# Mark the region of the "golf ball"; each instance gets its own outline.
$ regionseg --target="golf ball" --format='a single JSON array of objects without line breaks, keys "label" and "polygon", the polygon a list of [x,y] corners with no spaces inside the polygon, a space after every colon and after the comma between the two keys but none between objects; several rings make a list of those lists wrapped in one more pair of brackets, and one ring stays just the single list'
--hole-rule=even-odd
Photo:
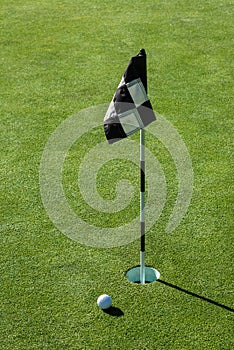
[{"label": "golf ball", "polygon": [[106,294],[102,294],[104,295],[100,295],[97,300],[97,305],[102,309],[108,309],[112,304],[112,300],[110,296]]}]

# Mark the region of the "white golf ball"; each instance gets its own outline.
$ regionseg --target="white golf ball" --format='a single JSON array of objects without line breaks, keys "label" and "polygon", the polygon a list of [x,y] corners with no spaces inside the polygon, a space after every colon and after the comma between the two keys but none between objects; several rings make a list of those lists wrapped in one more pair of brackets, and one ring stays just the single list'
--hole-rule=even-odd
[{"label": "white golf ball", "polygon": [[112,304],[112,300],[110,296],[106,294],[102,294],[104,295],[100,295],[97,300],[97,305],[102,309],[108,309]]}]

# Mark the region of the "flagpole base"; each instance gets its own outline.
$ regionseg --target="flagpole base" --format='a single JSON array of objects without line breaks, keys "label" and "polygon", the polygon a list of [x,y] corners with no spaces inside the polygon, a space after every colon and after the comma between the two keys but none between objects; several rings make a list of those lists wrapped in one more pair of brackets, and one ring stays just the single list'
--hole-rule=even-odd
[{"label": "flagpole base", "polygon": [[[137,266],[130,269],[126,272],[126,277],[128,280],[130,282],[138,284],[142,284],[141,281],[141,266]],[[147,266],[145,266],[145,284],[151,283],[157,281],[160,277],[160,273],[155,268]]]},{"label": "flagpole base", "polygon": [[140,282],[141,284],[145,284],[145,252],[142,252],[141,250],[140,255]]}]

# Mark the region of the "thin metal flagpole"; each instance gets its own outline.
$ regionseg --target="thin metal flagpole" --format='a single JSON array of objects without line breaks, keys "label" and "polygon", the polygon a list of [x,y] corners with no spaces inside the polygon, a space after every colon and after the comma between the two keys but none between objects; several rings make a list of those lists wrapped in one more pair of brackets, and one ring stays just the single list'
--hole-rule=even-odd
[{"label": "thin metal flagpole", "polygon": [[140,183],[140,226],[141,238],[140,259],[140,282],[141,284],[145,284],[145,207],[145,155],[145,134],[144,129],[140,129]]},{"label": "thin metal flagpole", "polygon": [[[140,130],[140,236],[140,266],[134,267],[128,270],[126,274],[127,279],[131,282],[136,283],[144,284],[149,283],[156,281],[160,277],[160,273],[155,269],[151,267],[145,265],[145,230],[146,232],[145,223],[145,131],[143,127]],[[138,62],[139,66],[137,65],[138,70],[141,74],[140,73],[140,77],[145,88],[145,91],[147,95],[147,76],[146,59],[146,54],[144,49],[141,49],[138,56],[145,56],[143,59]]]}]

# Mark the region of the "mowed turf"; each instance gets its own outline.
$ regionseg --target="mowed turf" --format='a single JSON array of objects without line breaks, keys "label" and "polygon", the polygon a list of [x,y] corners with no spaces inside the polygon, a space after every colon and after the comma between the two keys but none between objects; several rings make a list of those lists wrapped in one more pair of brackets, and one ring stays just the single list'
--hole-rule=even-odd
[{"label": "mowed turf", "polygon": [[[184,0],[172,1],[63,1],[1,0],[0,80],[1,102],[1,203],[0,348],[12,350],[49,349],[65,349],[182,350],[221,349],[230,350],[234,348],[233,327],[233,151],[232,147],[233,131],[233,1],[216,0],[188,2]],[[138,53],[143,46],[148,54],[148,88],[150,98],[155,110],[173,124],[186,144],[192,161],[194,178],[193,195],[189,209],[179,226],[169,234],[165,229],[176,201],[178,180],[174,163],[163,144],[146,134],[147,146],[159,161],[164,171],[167,183],[167,201],[161,216],[146,236],[146,262],[160,271],[161,281],[143,286],[129,283],[125,277],[126,270],[139,263],[139,239],[125,246],[106,249],[85,246],[64,236],[49,219],[40,197],[39,170],[42,153],[49,137],[60,123],[83,109],[110,101],[130,57]],[[64,188],[71,205],[86,221],[103,227],[103,216],[89,208],[78,192],[76,179],[79,162],[88,147],[106,139],[100,126],[91,134],[76,143],[68,155],[64,175]],[[132,181],[136,193],[130,207],[123,211],[123,222],[139,214],[138,201],[138,169],[134,164],[114,162],[105,165],[99,175],[99,191],[104,199],[114,195],[119,172]],[[97,296],[104,293],[111,294],[115,309],[113,315],[103,313],[96,305]],[[110,225],[115,226],[121,225],[121,217],[115,216]],[[100,114],[100,124],[104,116]]]}]

